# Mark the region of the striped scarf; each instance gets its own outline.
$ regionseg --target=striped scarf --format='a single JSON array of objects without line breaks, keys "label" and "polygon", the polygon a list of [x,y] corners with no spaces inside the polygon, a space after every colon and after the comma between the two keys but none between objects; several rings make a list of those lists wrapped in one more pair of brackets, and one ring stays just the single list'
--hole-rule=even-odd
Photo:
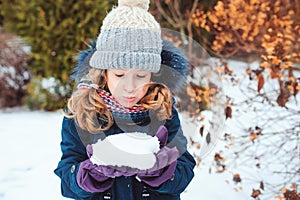
[{"label": "striped scarf", "polygon": [[116,100],[111,94],[104,90],[97,90],[98,93],[104,101],[107,107],[107,108],[112,114],[114,118],[127,119],[135,120],[144,119],[149,116],[149,114],[148,110],[143,107],[142,106],[137,104],[134,106],[130,108],[127,108],[123,106],[119,103]]}]

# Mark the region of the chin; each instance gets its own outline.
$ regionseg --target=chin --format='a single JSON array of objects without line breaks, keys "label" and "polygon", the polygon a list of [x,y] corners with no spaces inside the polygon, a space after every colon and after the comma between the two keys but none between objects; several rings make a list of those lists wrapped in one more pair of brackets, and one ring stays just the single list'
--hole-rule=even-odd
[{"label": "chin", "polygon": [[122,102],[121,105],[127,108],[129,108],[133,107],[136,103],[134,102]]}]

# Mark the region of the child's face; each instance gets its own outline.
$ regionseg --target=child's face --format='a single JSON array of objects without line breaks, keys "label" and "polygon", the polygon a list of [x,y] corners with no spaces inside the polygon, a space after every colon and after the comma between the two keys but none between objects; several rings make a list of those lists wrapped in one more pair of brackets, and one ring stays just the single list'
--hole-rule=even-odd
[{"label": "child's face", "polygon": [[146,93],[148,88],[144,85],[150,82],[151,75],[150,71],[134,69],[108,69],[106,73],[107,73],[107,85],[109,90],[114,98],[123,106],[129,108],[133,106],[137,103],[144,97]]}]

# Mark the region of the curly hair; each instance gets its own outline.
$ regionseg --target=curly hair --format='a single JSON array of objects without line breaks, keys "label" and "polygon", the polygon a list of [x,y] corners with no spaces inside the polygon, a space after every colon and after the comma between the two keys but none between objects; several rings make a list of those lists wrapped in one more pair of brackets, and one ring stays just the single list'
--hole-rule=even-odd
[{"label": "curly hair", "polygon": [[[102,130],[108,130],[112,126],[113,122],[113,118],[111,112],[107,108],[105,103],[98,93],[96,89],[93,88],[89,89],[80,89],[76,90],[68,101],[68,111],[64,114],[68,118],[74,118],[81,129],[85,130],[93,134],[95,134]],[[171,117],[172,111],[172,96],[170,91],[165,85],[157,83],[151,82],[145,85],[148,89],[144,97],[139,102],[143,107],[149,110],[154,110],[158,119],[162,121]],[[107,85],[106,70],[92,68],[89,72],[83,79],[87,80],[93,84],[97,84],[99,87],[99,89],[105,89]]]}]

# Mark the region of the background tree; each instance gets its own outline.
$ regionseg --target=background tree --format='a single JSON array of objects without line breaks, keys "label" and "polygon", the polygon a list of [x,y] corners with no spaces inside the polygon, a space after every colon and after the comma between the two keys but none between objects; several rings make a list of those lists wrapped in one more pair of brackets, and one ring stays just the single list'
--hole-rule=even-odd
[{"label": "background tree", "polygon": [[[236,159],[231,166],[245,160],[239,167],[250,163],[246,161],[253,160],[257,168],[272,170],[273,175],[281,174],[282,179],[280,183],[264,180],[256,180],[258,187],[253,190],[252,197],[258,199],[263,190],[267,188],[274,196],[280,192],[280,188],[284,188],[282,195],[277,195],[277,199],[299,199],[299,140],[300,136],[299,123],[299,88],[300,81],[299,72],[300,44],[300,12],[298,0],[276,0],[272,1],[262,0],[243,0],[237,1],[229,0],[217,1],[215,6],[207,12],[200,7],[193,16],[194,24],[212,34],[214,38],[210,44],[212,52],[223,59],[221,65],[223,72],[229,76],[233,83],[239,86],[245,95],[246,100],[241,102],[233,99],[228,99],[228,104],[237,108],[230,109],[230,116],[241,112],[238,108],[244,107],[246,113],[255,112],[257,123],[244,124],[238,137],[229,133],[225,135],[231,144],[234,143]],[[232,58],[238,59],[252,57],[260,63],[259,69],[248,67],[245,73],[246,77],[236,77],[233,71],[229,69],[227,59]],[[221,159],[216,159],[218,166],[225,166]],[[253,82],[244,83],[247,76]],[[270,112],[279,114],[273,117]]]},{"label": "background tree", "polygon": [[[205,0],[201,1],[197,0],[195,1],[189,0],[185,1],[171,0],[152,0],[152,8],[151,12],[155,15],[155,17],[160,23],[162,27],[168,30],[163,29],[163,34],[164,38],[170,41],[181,49],[188,59],[191,70],[189,76],[193,78],[195,66],[202,71],[207,69],[202,69],[203,66],[208,64],[209,55],[208,55],[205,47],[199,45],[199,43],[204,44],[202,40],[209,36],[205,32],[196,27],[192,17],[195,13],[196,9],[200,7],[205,10],[212,6],[216,0]],[[199,108],[201,110],[208,109],[208,103],[215,92],[215,87],[212,92],[211,90],[214,84],[208,83],[204,85],[198,81],[195,82],[189,81],[185,89],[178,95],[186,98],[186,94],[190,97],[190,101],[185,98],[184,101],[180,102],[183,110],[188,111],[190,116],[199,117]],[[201,56],[202,60],[198,59]],[[196,104],[191,102],[197,102]]]},{"label": "background tree", "polygon": [[[201,1],[195,0],[197,1],[157,0],[152,1],[153,8],[152,12],[161,24],[163,28],[169,28],[171,31],[163,29],[163,35],[165,39],[169,40],[179,47],[188,59],[191,69],[185,86],[177,95],[177,101],[179,109],[182,113],[186,111],[187,115],[191,118],[193,123],[202,124],[199,131],[201,138],[200,140],[190,137],[190,142],[201,152],[193,154],[198,161],[198,164],[205,155],[212,150],[218,137],[221,132],[222,125],[225,119],[223,104],[222,88],[220,82],[217,69],[213,67],[213,63],[210,62],[210,57],[205,48],[203,41],[209,40],[209,35],[204,29],[202,30],[196,27],[193,20],[193,16],[197,8],[208,9],[216,0],[211,1],[207,0]],[[204,118],[203,111],[208,110],[211,115]]]},{"label": "background tree", "polygon": [[23,0],[13,1],[3,0],[1,7],[1,12],[4,17],[4,28],[6,32],[13,32],[20,36],[22,36],[31,48],[29,67],[34,76],[28,87],[27,103],[32,108],[43,108],[47,110],[53,110],[64,107],[66,97],[71,91],[71,87],[68,80],[71,70],[74,66],[74,57],[79,51],[87,48],[86,44],[97,37],[102,20],[113,1],[103,1],[99,0],[91,1],[78,1],[72,0],[68,1],[58,0],[51,0],[47,1],[37,0]]},{"label": "background tree", "polygon": [[180,40],[184,45],[188,45],[187,54],[190,58],[194,56],[192,51],[193,49],[193,40],[197,41],[204,45],[206,44],[203,42],[208,36],[205,31],[195,28],[192,17],[196,11],[197,8],[201,8],[204,10],[206,10],[214,4],[217,0],[201,0],[203,1],[195,0],[196,1],[189,0],[185,1],[177,0],[152,0],[153,8],[153,13],[160,22],[164,28],[170,28],[180,32]]},{"label": "background tree", "polygon": [[263,88],[265,76],[261,73],[266,70],[269,71],[268,76],[278,81],[279,91],[277,102],[279,105],[284,107],[290,96],[298,94],[300,79],[294,75],[294,71],[300,69],[293,64],[300,61],[300,10],[298,6],[300,2],[289,0],[277,0],[273,2],[265,0],[237,1],[226,0],[224,1],[218,1],[212,10],[206,13],[202,10],[197,10],[193,17],[196,25],[207,30],[215,36],[211,46],[212,50],[224,58],[228,58],[232,56],[238,56],[248,54],[255,54],[258,58],[261,57],[261,61],[260,68],[255,70],[249,70],[249,74],[252,73],[252,77],[258,80],[258,93]]},{"label": "background tree", "polygon": [[[236,95],[228,95],[228,103],[231,112],[226,114],[231,117],[227,121],[227,127],[231,127],[224,134],[223,139],[225,143],[223,151],[217,153],[221,159],[216,159],[214,165],[217,166],[217,172],[224,172],[221,170],[226,170],[233,174],[233,180],[237,185],[237,189],[242,183],[253,186],[253,190],[251,196],[256,199],[290,199],[294,200],[298,198],[283,198],[290,193],[294,193],[294,195],[299,195],[299,174],[300,170],[299,165],[299,142],[300,136],[299,125],[300,117],[299,104],[300,96],[293,97],[286,103],[286,107],[279,106],[276,101],[278,92],[278,87],[276,87],[276,81],[272,79],[267,79],[264,86],[260,94],[257,93],[257,83],[250,78],[246,71],[239,70],[231,70],[231,73],[223,75],[224,82],[228,82],[226,88]],[[246,69],[247,64],[238,63],[240,64],[234,68],[241,68]],[[237,182],[235,176],[239,174],[240,182]],[[238,64],[230,61],[229,66]]]}]

